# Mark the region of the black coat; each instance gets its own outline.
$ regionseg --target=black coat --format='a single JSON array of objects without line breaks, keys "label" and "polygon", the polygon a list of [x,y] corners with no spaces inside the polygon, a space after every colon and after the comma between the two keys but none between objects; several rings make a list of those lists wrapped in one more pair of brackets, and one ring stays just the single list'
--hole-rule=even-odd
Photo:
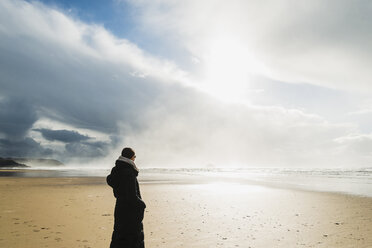
[{"label": "black coat", "polygon": [[106,178],[107,182],[113,189],[114,196],[116,197],[116,202],[114,216],[114,230],[111,243],[110,248],[122,247],[129,248],[144,248],[144,243],[143,226],[142,222],[146,205],[142,199],[137,178],[138,171],[134,169],[132,165],[121,160],[117,160],[109,175]]}]

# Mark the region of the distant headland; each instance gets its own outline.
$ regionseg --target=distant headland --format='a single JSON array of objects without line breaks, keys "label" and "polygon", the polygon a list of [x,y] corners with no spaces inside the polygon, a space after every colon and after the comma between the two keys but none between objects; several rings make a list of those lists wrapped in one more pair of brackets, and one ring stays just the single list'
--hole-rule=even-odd
[{"label": "distant headland", "polygon": [[54,159],[34,158],[1,158],[0,156],[0,168],[13,167],[25,168],[35,166],[63,166],[64,164],[59,161]]}]

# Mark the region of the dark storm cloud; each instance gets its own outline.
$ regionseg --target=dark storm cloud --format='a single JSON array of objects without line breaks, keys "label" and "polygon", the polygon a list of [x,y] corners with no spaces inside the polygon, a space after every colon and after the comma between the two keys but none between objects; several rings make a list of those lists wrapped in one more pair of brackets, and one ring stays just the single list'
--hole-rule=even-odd
[{"label": "dark storm cloud", "polygon": [[37,142],[31,138],[28,138],[28,137],[23,139],[15,141],[8,140],[4,139],[0,139],[0,156],[3,157],[31,157],[29,158],[36,157],[49,157],[53,155],[53,150],[49,148],[45,148],[40,145],[41,144]]},{"label": "dark storm cloud", "polygon": [[[28,45],[20,49],[24,41],[16,39],[16,41],[9,41],[6,47],[0,47],[1,80],[0,85],[2,89],[1,95],[24,99],[24,102],[28,102],[29,106],[25,106],[24,111],[36,106],[42,111],[43,115],[78,127],[87,128],[109,133],[117,131],[117,119],[133,120],[133,109],[140,111],[146,103],[146,99],[137,96],[146,85],[125,74],[120,76],[116,79],[112,78],[116,70],[115,66],[102,61],[94,62],[88,57],[80,55],[78,62],[57,45],[47,47],[34,40],[28,40]],[[9,114],[15,109],[11,109],[3,114]],[[136,87],[130,86],[136,83]],[[2,41],[7,40],[2,37]]]},{"label": "dark storm cloud", "polygon": [[72,156],[76,157],[78,153],[80,158],[86,158],[84,157],[93,158],[102,157],[106,155],[107,155],[107,151],[110,145],[104,142],[82,142],[80,143],[70,143],[65,145],[66,152],[65,155],[68,156]]},{"label": "dark storm cloud", "polygon": [[59,141],[67,143],[85,141],[83,140],[88,140],[90,137],[81,134],[75,131],[65,130],[59,130],[41,129],[32,129],[41,133],[44,138],[50,141]]},{"label": "dark storm cloud", "polygon": [[34,108],[33,103],[25,99],[19,97],[16,98],[0,100],[0,132],[6,137],[10,139],[22,139],[29,129],[34,123],[37,119],[37,115]]}]

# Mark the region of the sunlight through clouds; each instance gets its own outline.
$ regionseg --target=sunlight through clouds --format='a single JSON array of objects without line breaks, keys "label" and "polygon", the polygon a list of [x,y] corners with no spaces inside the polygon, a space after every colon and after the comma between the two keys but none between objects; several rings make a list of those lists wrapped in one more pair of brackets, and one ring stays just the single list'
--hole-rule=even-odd
[{"label": "sunlight through clouds", "polygon": [[239,101],[244,101],[247,96],[247,92],[250,87],[250,80],[252,80],[252,76],[262,73],[258,65],[258,61],[255,61],[254,54],[247,49],[238,39],[234,39],[233,36],[225,35],[217,36],[210,40],[209,45],[205,52],[202,56],[205,67],[204,72],[205,78],[202,86],[206,92],[211,94],[217,97],[221,100],[230,102]]},{"label": "sunlight through clouds", "polygon": [[[372,51],[369,45],[372,41],[368,31],[372,21],[370,13],[372,9],[372,4],[363,0],[350,2],[345,0],[338,1],[337,6],[331,1],[316,0],[312,1],[248,1],[241,0],[225,1],[216,1],[212,0],[202,1],[193,0],[185,1],[157,0],[159,1],[128,1],[140,9],[139,13],[140,23],[146,31],[163,37],[163,42],[175,47],[187,49],[191,56],[198,57],[217,43],[223,43],[231,38],[233,43],[239,47],[233,47],[231,51],[234,55],[236,49],[241,49],[243,55],[246,49],[249,53],[254,52],[254,59],[248,55],[248,64],[254,62],[264,66],[265,70],[258,70],[266,77],[276,80],[294,83],[307,83],[329,88],[361,92],[371,89],[370,79],[371,77]],[[237,64],[242,58],[234,56]],[[211,65],[205,64],[207,68]]]}]

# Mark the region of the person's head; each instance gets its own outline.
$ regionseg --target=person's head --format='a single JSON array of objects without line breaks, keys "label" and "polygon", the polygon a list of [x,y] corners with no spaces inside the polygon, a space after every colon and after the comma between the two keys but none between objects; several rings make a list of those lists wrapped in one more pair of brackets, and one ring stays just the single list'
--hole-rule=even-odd
[{"label": "person's head", "polygon": [[123,149],[121,153],[122,156],[126,158],[130,159],[134,161],[136,157],[134,150],[131,148],[127,147]]}]

